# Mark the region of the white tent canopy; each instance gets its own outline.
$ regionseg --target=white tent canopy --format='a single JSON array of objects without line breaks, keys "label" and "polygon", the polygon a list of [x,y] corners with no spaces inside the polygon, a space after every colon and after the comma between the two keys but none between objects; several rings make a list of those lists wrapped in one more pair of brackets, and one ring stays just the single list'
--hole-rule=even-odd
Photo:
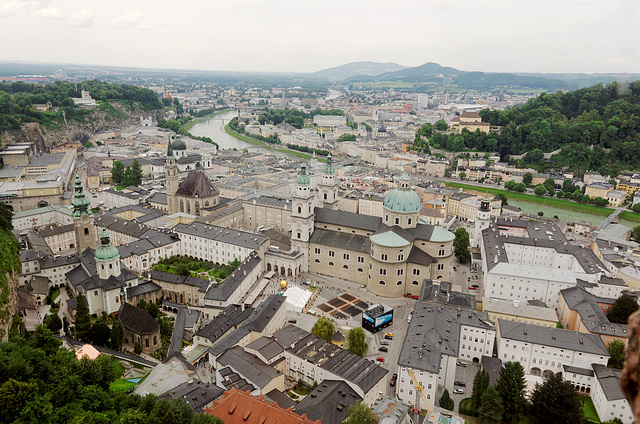
[{"label": "white tent canopy", "polygon": [[308,302],[311,297],[311,292],[302,288],[294,286],[287,289],[283,294],[286,298],[286,306],[288,311],[303,312],[305,306]]}]

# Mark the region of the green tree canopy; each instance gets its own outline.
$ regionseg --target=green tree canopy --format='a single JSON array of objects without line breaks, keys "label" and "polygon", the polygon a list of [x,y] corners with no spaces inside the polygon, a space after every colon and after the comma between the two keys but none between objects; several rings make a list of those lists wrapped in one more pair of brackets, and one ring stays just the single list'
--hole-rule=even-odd
[{"label": "green tree canopy", "polygon": [[366,354],[368,349],[368,345],[366,342],[366,337],[364,331],[361,327],[357,327],[349,330],[347,337],[347,342],[348,350],[353,353],[357,355],[362,357]]},{"label": "green tree canopy", "polygon": [[540,184],[541,185],[537,185],[534,189],[534,193],[537,195],[545,195],[543,194],[547,193],[547,188],[546,190],[545,186]]},{"label": "green tree canopy", "polygon": [[514,190],[518,192],[522,192],[526,191],[526,187],[525,183],[518,183],[514,186]]},{"label": "green tree canopy", "polygon": [[523,366],[518,362],[506,362],[500,372],[500,376],[496,388],[502,400],[504,408],[504,420],[511,422],[517,422],[522,414],[527,410],[528,404],[526,396],[526,389],[525,372]]},{"label": "green tree canopy", "polygon": [[461,227],[455,230],[454,235],[454,253],[456,257],[459,262],[464,264],[470,262],[471,254],[469,250],[469,235],[466,229]]},{"label": "green tree canopy", "polygon": [[448,125],[445,120],[441,119],[437,121],[436,121],[434,125],[434,129],[440,131],[444,131],[448,130]]},{"label": "green tree canopy", "polygon": [[124,176],[125,168],[123,163],[119,161],[115,160],[114,159],[111,171],[111,173],[112,179],[115,184],[119,185],[122,183]]},{"label": "green tree canopy", "polygon": [[86,298],[81,293],[77,297],[76,317],[75,324],[76,338],[81,341],[86,342],[90,342],[90,330],[91,326],[89,310],[88,306],[86,302]]},{"label": "green tree canopy", "polygon": [[531,396],[531,416],[535,424],[554,424],[581,423],[585,420],[581,401],[573,386],[570,382],[564,381],[562,376],[555,374],[545,378],[543,385],[537,384]]},{"label": "green tree canopy", "polygon": [[124,334],[124,329],[122,323],[118,319],[112,326],[110,334],[110,348],[114,350],[120,350],[123,342]]},{"label": "green tree canopy", "polygon": [[349,414],[347,418],[342,423],[355,424],[376,424],[377,420],[368,407],[360,401],[358,401],[349,407]]},{"label": "green tree canopy", "polygon": [[619,340],[613,340],[608,344],[608,349],[610,356],[607,366],[612,368],[621,369],[623,368],[625,359],[625,343]]},{"label": "green tree canopy", "polygon": [[529,185],[532,183],[533,177],[532,173],[528,172],[526,172],[523,176],[523,182],[525,185]]},{"label": "green tree canopy", "polygon": [[481,397],[481,405],[479,409],[479,424],[498,424],[502,422],[504,409],[503,402],[497,390],[492,386],[488,386]]},{"label": "green tree canopy", "polygon": [[453,411],[455,407],[455,403],[453,399],[451,398],[449,393],[447,389],[445,389],[443,393],[443,394],[439,400],[439,406],[450,411]]},{"label": "green tree canopy", "polygon": [[634,227],[631,232],[631,238],[632,240],[637,242],[640,243],[640,225],[638,225]]},{"label": "green tree canopy", "polygon": [[630,315],[639,309],[639,305],[632,296],[624,294],[619,297],[609,309],[607,313],[607,317],[610,322],[622,324],[627,324],[628,319]]},{"label": "green tree canopy", "polygon": [[320,316],[314,325],[312,329],[311,333],[325,340],[330,343],[335,332],[335,327],[333,321],[323,316]]},{"label": "green tree canopy", "polygon": [[488,372],[484,370],[479,370],[474,377],[472,393],[471,400],[472,398],[471,405],[472,410],[478,413],[481,405],[481,399],[484,392],[486,391],[490,384],[490,380]]}]

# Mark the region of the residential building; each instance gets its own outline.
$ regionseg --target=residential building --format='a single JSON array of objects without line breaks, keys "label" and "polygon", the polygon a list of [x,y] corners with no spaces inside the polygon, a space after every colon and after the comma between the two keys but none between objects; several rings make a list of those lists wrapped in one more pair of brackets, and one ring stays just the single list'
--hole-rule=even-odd
[{"label": "residential building", "polygon": [[488,314],[490,320],[496,325],[500,319],[546,327],[555,328],[559,320],[554,309],[545,307],[529,305],[525,302],[495,299],[487,297],[483,297],[482,302],[482,310]]},{"label": "residential building", "polygon": [[598,414],[598,417],[603,421],[609,421],[618,418],[625,424],[631,424],[635,422],[633,411],[624,393],[621,388],[620,379],[621,371],[607,367],[601,364],[593,364],[592,366],[595,376],[594,388],[591,393],[591,398]]}]

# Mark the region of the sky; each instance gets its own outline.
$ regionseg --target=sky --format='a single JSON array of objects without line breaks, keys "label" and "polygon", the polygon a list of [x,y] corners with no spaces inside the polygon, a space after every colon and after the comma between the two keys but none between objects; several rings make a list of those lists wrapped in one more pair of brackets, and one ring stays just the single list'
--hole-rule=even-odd
[{"label": "sky", "polygon": [[633,0],[325,0],[187,0],[182,2],[161,0],[0,0],[0,60],[124,66],[147,68],[272,72],[311,72],[356,61],[394,62],[406,66],[418,66],[428,61],[468,71],[507,72],[529,72],[640,73],[640,2]]}]

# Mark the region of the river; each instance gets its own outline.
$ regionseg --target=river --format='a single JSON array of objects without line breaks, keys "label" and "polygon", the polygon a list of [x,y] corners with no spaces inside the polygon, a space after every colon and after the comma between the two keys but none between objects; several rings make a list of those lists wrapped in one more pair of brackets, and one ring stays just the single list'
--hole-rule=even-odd
[{"label": "river", "polygon": [[254,145],[233,137],[226,132],[224,127],[228,124],[230,120],[238,116],[238,110],[232,110],[220,114],[213,117],[204,119],[199,122],[189,129],[190,133],[196,136],[205,136],[210,138],[217,143],[220,149],[235,149],[239,150],[246,149],[252,151],[258,151],[272,156],[285,157],[299,161],[303,159],[299,157],[280,152],[264,147]]}]

